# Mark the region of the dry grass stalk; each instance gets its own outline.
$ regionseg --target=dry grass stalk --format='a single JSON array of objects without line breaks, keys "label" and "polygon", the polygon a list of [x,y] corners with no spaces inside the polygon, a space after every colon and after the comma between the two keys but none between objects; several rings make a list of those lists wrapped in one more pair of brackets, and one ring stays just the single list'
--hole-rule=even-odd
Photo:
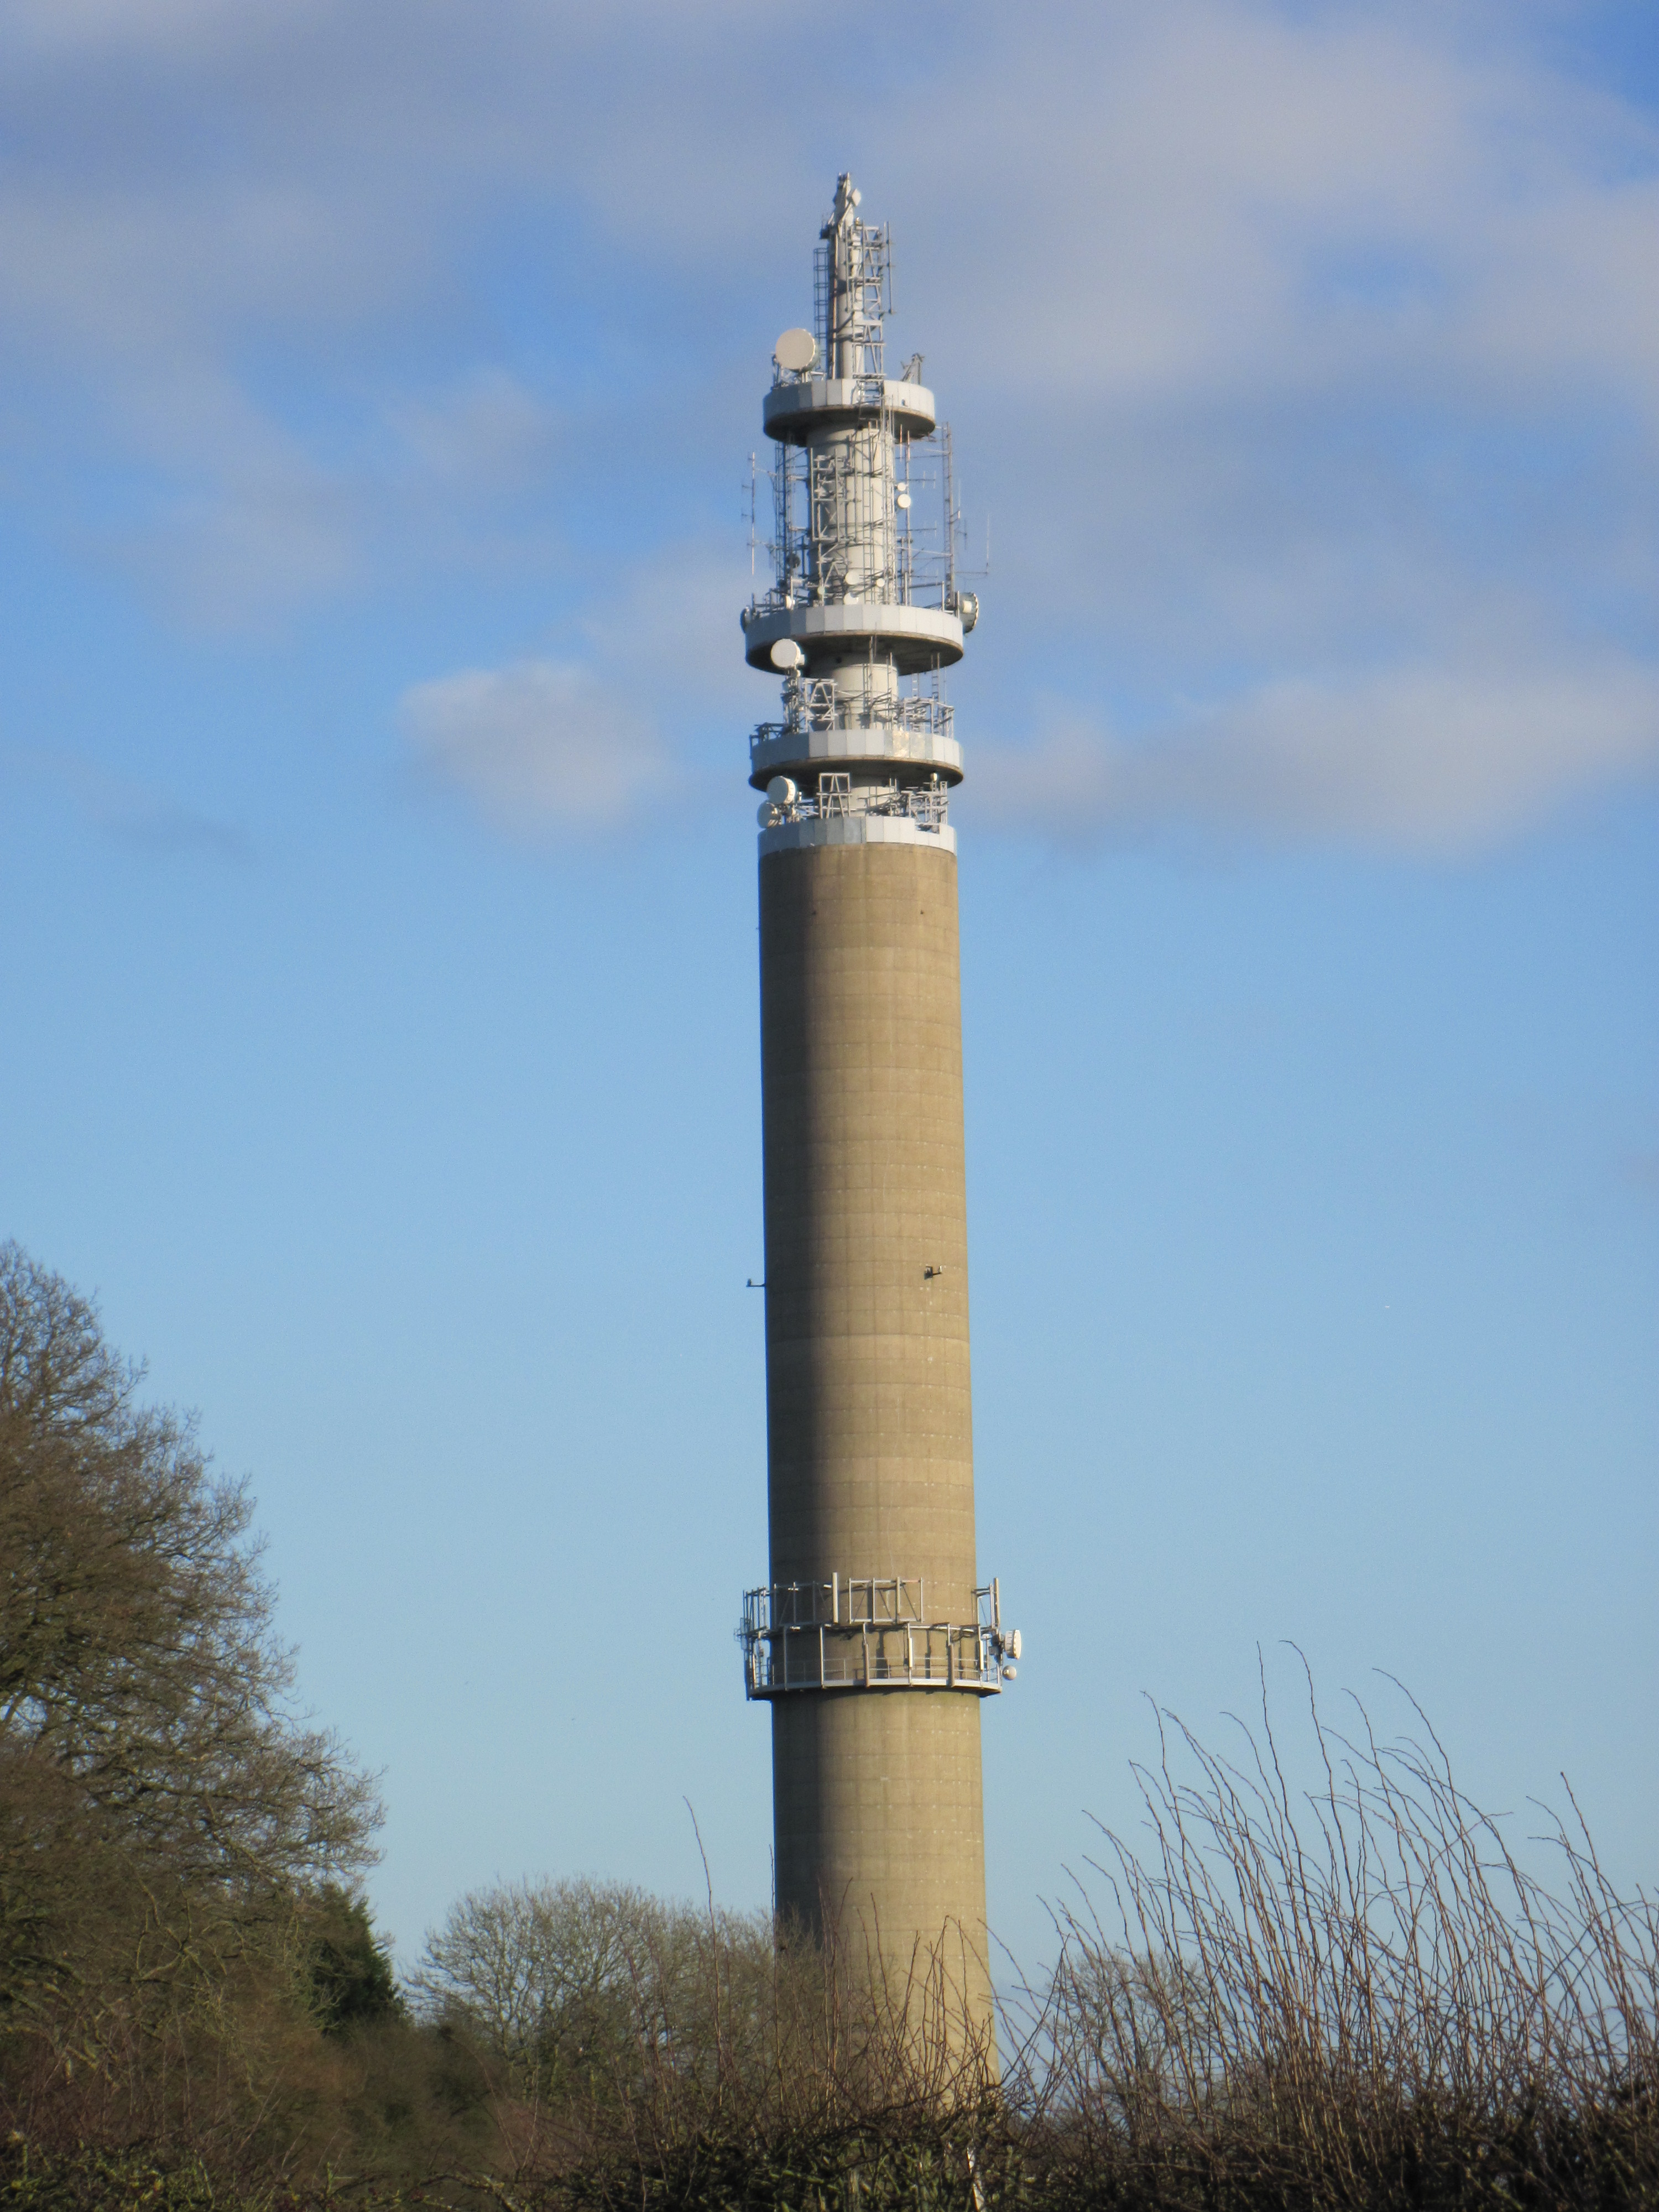
[{"label": "dry grass stalk", "polygon": [[1421,1736],[1381,1743],[1361,1706],[1351,1735],[1324,1722],[1308,1682],[1308,1713],[1322,1781],[1299,1796],[1290,1787],[1264,1691],[1261,1722],[1233,1759],[1208,1750],[1176,1718],[1161,1715],[1159,1765],[1139,1771],[1151,1841],[1139,1850],[1115,1833],[1098,1867],[1113,1899],[1109,1922],[1087,1903],[1060,1913],[1061,1960],[1040,2002],[1024,2006],[1020,2097],[1048,2165],[1091,2193],[1122,2187],[1144,2203],[1627,2203],[1659,2186],[1659,1919],[1651,1897],[1621,1898],[1605,1875],[1583,1820],[1553,1820],[1548,1839],[1565,1878],[1552,1890],[1523,1868],[1498,1828],[1459,1789],[1443,1747],[1414,1702]]}]

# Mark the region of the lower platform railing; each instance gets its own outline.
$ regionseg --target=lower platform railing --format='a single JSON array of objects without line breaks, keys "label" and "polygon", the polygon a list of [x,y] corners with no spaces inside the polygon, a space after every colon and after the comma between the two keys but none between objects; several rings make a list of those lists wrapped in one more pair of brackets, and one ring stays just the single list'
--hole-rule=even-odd
[{"label": "lower platform railing", "polygon": [[927,1619],[923,1579],[901,1577],[843,1580],[837,1576],[824,1583],[774,1584],[746,1591],[738,1638],[744,1650],[745,1691],[750,1698],[769,1698],[799,1692],[873,1689],[959,1690],[982,1695],[1000,1692],[1007,1646],[1000,1626],[999,1587],[995,1580],[974,1592],[978,1618],[965,1623]]}]

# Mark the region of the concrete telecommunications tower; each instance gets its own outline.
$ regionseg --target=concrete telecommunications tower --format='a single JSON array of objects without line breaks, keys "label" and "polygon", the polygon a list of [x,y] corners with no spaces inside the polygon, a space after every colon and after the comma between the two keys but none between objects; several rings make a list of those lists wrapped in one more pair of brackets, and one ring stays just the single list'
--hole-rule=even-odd
[{"label": "concrete telecommunications tower", "polygon": [[979,604],[957,585],[951,447],[915,357],[888,376],[882,334],[890,304],[888,233],[863,221],[851,178],[842,176],[815,259],[815,327],[784,332],[762,416],[775,451],[770,476],[772,580],[742,614],[748,665],[782,675],[782,718],[753,732],[750,783],[758,788],[769,1534],[769,1580],[745,1595],[743,1631],[747,1695],[771,1705],[777,1908],[896,1961],[935,1957],[957,2002],[977,2016],[988,1996],[979,1707],[1014,1675],[1019,1638],[1002,1626],[998,1585],[977,1574],[973,1492],[956,853],[947,798],[963,772],[940,672],[960,659]]}]

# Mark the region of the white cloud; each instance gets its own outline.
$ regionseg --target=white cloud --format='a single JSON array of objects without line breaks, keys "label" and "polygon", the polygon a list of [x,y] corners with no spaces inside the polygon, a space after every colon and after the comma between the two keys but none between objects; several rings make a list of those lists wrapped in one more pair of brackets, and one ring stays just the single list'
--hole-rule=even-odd
[{"label": "white cloud", "polygon": [[1382,850],[1444,856],[1482,848],[1533,827],[1558,808],[1632,778],[1659,778],[1659,667],[1608,659],[1568,666],[1400,667],[1341,683],[1281,680],[1171,727],[1127,741],[1075,717],[1058,719],[1029,747],[980,746],[969,758],[970,805],[1000,824],[1065,840],[1192,830],[1282,842],[1332,841]]},{"label": "white cloud", "polygon": [[[880,31],[886,66],[829,125],[777,143],[742,126],[816,50],[813,24],[744,0],[704,9],[506,0],[483,13],[412,0],[396,13],[355,0],[251,9],[240,0],[21,0],[0,19],[0,349],[7,435],[43,531],[100,548],[191,622],[269,627],[293,608],[488,559],[566,588],[550,617],[581,649],[545,663],[591,720],[631,732],[617,758],[737,702],[730,603],[665,541],[715,532],[711,438],[739,474],[758,392],[728,389],[745,331],[757,385],[773,332],[807,300],[811,234],[836,167],[848,161],[896,235],[901,345],[921,346],[957,424],[969,500],[994,505],[999,561],[975,655],[1007,697],[1109,672],[1139,727],[1171,698],[1229,688],[1240,703],[1148,753],[1090,739],[1123,819],[1222,814],[1233,827],[1454,843],[1534,819],[1594,780],[1647,772],[1613,672],[1652,665],[1659,568],[1659,130],[1651,110],[1571,72],[1556,10],[1487,0],[1370,9],[1326,0],[1051,0],[1016,11],[969,0],[915,36],[858,3],[843,26],[849,52]],[[605,818],[496,718],[497,738],[459,747],[477,793],[531,781],[560,821]],[[1528,657],[1470,653],[1482,607],[1521,609]],[[1410,742],[1419,712],[1437,716],[1437,748]],[[975,664],[957,692],[971,744]],[[1583,695],[1582,750],[1559,741]],[[120,482],[108,526],[97,485]],[[605,587],[623,569],[661,584]]]},{"label": "white cloud", "polygon": [[606,685],[580,665],[538,659],[495,669],[471,670],[416,685],[402,696],[399,718],[420,768],[462,791],[495,828],[519,839],[609,830],[672,791],[676,779],[665,748],[650,720],[627,694]]},{"label": "white cloud", "polygon": [[[1048,36],[1010,35],[992,66],[960,66],[906,139],[905,197],[926,211],[919,279],[933,332],[1005,388],[1087,394],[1100,401],[1242,398],[1328,390],[1462,382],[1601,376],[1650,419],[1658,412],[1659,302],[1644,276],[1659,244],[1659,132],[1651,116],[1547,68],[1528,52],[1527,12],[1443,11],[1272,8],[1229,0],[1168,0],[1159,8],[1103,7],[1091,33],[1059,10]],[[961,147],[980,180],[971,217],[924,184]]]},{"label": "white cloud", "polygon": [[745,726],[762,718],[777,691],[744,667],[738,616],[747,577],[736,563],[696,543],[670,546],[653,562],[595,580],[576,653],[562,659],[530,658],[501,668],[469,670],[414,686],[401,699],[398,716],[413,759],[426,775],[464,793],[493,826],[520,839],[602,834],[670,800],[679,810],[740,790]]}]

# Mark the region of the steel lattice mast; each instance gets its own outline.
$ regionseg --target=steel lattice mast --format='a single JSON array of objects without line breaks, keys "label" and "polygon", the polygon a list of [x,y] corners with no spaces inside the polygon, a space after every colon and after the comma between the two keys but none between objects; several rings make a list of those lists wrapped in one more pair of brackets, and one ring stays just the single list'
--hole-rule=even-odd
[{"label": "steel lattice mast", "polygon": [[[915,356],[896,379],[884,374],[889,240],[859,216],[860,195],[842,175],[817,257],[817,328],[783,334],[763,419],[774,444],[771,583],[743,613],[748,665],[783,673],[783,716],[752,736],[750,783],[764,792],[759,836],[770,1566],[768,1583],[746,1594],[743,1631],[747,1693],[772,1708],[776,1900],[780,1913],[908,1961],[919,1946],[939,1959],[965,2017],[982,2020],[988,2008],[980,1706],[1012,1676],[1019,1639],[1002,1629],[997,1583],[978,1579],[974,1515],[956,858],[947,795],[963,772],[940,672],[961,659],[978,600],[958,588],[950,449]],[[917,502],[923,496],[939,518],[929,534]]]}]

